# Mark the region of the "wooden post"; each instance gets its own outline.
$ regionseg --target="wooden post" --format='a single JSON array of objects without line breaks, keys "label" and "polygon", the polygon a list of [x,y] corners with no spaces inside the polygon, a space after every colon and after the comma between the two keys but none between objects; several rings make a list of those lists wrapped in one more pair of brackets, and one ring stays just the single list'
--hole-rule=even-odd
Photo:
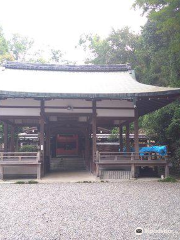
[{"label": "wooden post", "polygon": [[37,179],[41,179],[41,165],[39,165],[41,164],[37,165]]},{"label": "wooden post", "polygon": [[167,163],[165,166],[165,178],[169,177],[169,167]]},{"label": "wooden post", "polygon": [[95,165],[96,159],[96,149],[97,151],[96,142],[96,136],[97,120],[96,105],[96,100],[93,100],[92,105],[93,109],[92,120],[92,131],[93,135],[92,144],[92,161],[93,159],[92,165],[93,165],[92,170],[93,172],[97,171],[95,170],[96,164]]},{"label": "wooden post", "polygon": [[129,132],[129,122],[127,122],[126,125],[126,152],[130,152],[130,145]]},{"label": "wooden post", "polygon": [[88,126],[85,133],[85,157],[86,167],[89,171],[90,170],[89,161],[89,126]]},{"label": "wooden post", "polygon": [[45,172],[45,168],[44,155],[44,120],[41,116],[40,121],[40,145],[41,155],[41,159],[42,165],[41,163],[42,167],[42,174],[43,176]]},{"label": "wooden post", "polygon": [[119,140],[120,152],[123,152],[123,127],[121,124],[119,127]]},{"label": "wooden post", "polygon": [[11,126],[11,136],[10,147],[10,151],[13,152],[15,151],[15,128],[12,124]]},{"label": "wooden post", "polygon": [[45,156],[46,160],[46,169],[48,173],[50,170],[50,130],[49,123],[46,127],[46,136],[45,134],[46,138],[46,158]]},{"label": "wooden post", "polygon": [[4,128],[4,152],[7,152],[8,150],[8,124],[4,122],[3,124]]},{"label": "wooden post", "polygon": [[91,128],[89,122],[88,124],[88,161],[89,171],[92,172],[92,166],[91,165],[92,159],[91,154],[92,156],[91,146],[92,148],[91,141]]},{"label": "wooden post", "polygon": [[0,179],[3,180],[4,176],[4,170],[3,165],[0,165]]},{"label": "wooden post", "polygon": [[131,178],[135,178],[135,164],[131,164]]},{"label": "wooden post", "polygon": [[44,176],[45,172],[45,165],[44,150],[44,102],[45,101],[41,100],[41,106],[40,121],[40,145],[41,157],[41,161],[42,165],[41,163],[42,169],[41,167],[42,171],[42,176]]},{"label": "wooden post", "polygon": [[[96,176],[99,177],[99,166],[100,165],[96,164]],[[96,162],[99,163],[99,153],[100,152],[96,151]]]},{"label": "wooden post", "polygon": [[[139,136],[138,129],[139,131],[138,122],[138,109],[136,108],[135,108],[134,112],[135,111],[134,126],[134,143],[135,153],[139,153]],[[135,154],[135,159],[139,159],[139,154]]]}]

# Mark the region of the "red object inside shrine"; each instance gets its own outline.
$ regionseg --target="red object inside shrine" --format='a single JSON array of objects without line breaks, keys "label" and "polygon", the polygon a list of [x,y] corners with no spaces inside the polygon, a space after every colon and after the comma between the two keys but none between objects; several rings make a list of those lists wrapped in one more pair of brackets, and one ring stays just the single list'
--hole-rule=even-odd
[{"label": "red object inside shrine", "polygon": [[79,146],[78,139],[78,135],[59,135],[58,133],[56,140],[56,154],[57,156],[60,155],[72,156],[73,155],[78,155],[78,144]]}]

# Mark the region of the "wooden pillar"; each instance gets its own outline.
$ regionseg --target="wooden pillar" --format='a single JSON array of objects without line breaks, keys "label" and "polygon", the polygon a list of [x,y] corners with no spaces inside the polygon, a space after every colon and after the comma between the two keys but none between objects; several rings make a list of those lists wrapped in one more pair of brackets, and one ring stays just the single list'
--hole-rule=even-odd
[{"label": "wooden pillar", "polygon": [[89,145],[90,138],[89,137],[89,126],[88,126],[85,133],[85,157],[86,167],[89,171],[90,170],[89,153],[90,148]]},{"label": "wooden pillar", "polygon": [[165,178],[169,177],[169,167],[167,163],[165,166]]},{"label": "wooden pillar", "polygon": [[95,167],[96,169],[96,163],[95,165],[96,159],[96,153],[97,149],[96,144],[96,137],[97,121],[96,105],[96,100],[93,100],[92,105],[93,105],[92,108],[93,106],[92,122],[92,131],[93,135],[92,138],[93,136],[92,141],[92,161],[93,159],[92,164],[92,171],[94,172],[96,171]]},{"label": "wooden pillar", "polygon": [[16,141],[15,152],[18,152],[19,150],[19,140],[17,136]]},{"label": "wooden pillar", "polygon": [[15,151],[15,128],[12,124],[11,126],[11,136],[10,147],[10,151],[13,152]]},{"label": "wooden pillar", "polygon": [[131,178],[135,178],[135,164],[131,164]]},{"label": "wooden pillar", "polygon": [[44,154],[45,156],[44,151],[44,126],[45,128],[44,123],[44,102],[45,101],[41,100],[41,106],[40,121],[40,145],[41,159],[41,163],[42,169],[41,167],[42,173],[41,171],[42,175],[43,177],[45,173],[45,158]]},{"label": "wooden pillar", "polygon": [[123,127],[121,124],[119,127],[119,140],[120,152],[123,152]]},{"label": "wooden pillar", "polygon": [[4,122],[3,124],[4,130],[4,152],[7,152],[8,150],[8,124]]},{"label": "wooden pillar", "polygon": [[50,129],[49,124],[47,124],[46,129],[46,135],[45,133],[46,139],[46,151],[45,155],[47,156],[45,156],[46,162],[46,171],[49,172],[50,170]]},{"label": "wooden pillar", "polygon": [[130,152],[130,144],[129,131],[130,130],[129,127],[129,122],[127,122],[126,125],[126,152]]},{"label": "wooden pillar", "polygon": [[[135,108],[135,112],[134,127],[134,143],[135,153],[139,153],[139,136],[138,129],[139,131],[138,122],[138,110],[139,109]],[[135,154],[135,158],[138,159],[139,157],[139,155],[137,154]]]}]

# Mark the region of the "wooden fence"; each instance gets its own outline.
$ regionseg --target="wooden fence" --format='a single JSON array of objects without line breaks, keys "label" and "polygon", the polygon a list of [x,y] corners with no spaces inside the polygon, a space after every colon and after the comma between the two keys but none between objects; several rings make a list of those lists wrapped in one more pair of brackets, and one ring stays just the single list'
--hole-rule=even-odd
[{"label": "wooden fence", "polygon": [[11,166],[36,166],[37,168],[37,178],[40,179],[41,175],[41,169],[40,156],[40,152],[0,152],[0,175],[1,179],[3,179],[4,171],[4,167]]},{"label": "wooden fence", "polygon": [[130,163],[134,161],[156,161],[154,160],[163,161],[167,161],[168,159],[168,155],[164,156],[162,156],[157,153],[144,153],[142,156],[140,153],[124,152],[97,152],[97,161],[98,163],[105,162],[107,162],[106,161],[110,163],[111,162],[125,162]]}]

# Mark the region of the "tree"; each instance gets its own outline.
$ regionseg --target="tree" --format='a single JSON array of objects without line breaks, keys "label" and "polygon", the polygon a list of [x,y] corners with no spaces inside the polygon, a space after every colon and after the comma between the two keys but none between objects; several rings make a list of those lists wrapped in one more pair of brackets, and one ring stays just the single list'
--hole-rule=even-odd
[{"label": "tree", "polygon": [[82,35],[79,41],[79,46],[81,46],[88,54],[89,55],[87,59],[86,58],[86,63],[101,64],[115,64],[128,63],[130,62],[134,67],[136,64],[136,53],[135,53],[138,42],[139,36],[136,34],[132,33],[128,27],[126,27],[120,30],[116,30],[112,29],[112,30],[108,37],[104,39],[101,39],[100,36],[96,35],[88,34],[90,35]]},{"label": "tree", "polygon": [[[134,6],[142,8],[147,15],[148,21],[144,28],[142,32],[142,46],[141,48],[144,55],[145,53],[145,58],[148,62],[148,69],[151,71],[144,71],[151,78],[147,79],[148,84],[152,78],[152,83],[163,85],[180,86],[180,50],[179,52],[180,44],[180,4],[179,0],[160,0],[136,0]],[[153,77],[153,72],[155,74]],[[144,77],[147,78],[147,76]]]},{"label": "tree", "polygon": [[174,35],[175,31],[179,36],[180,28],[180,13],[179,15],[180,9],[180,4],[179,0],[136,0],[134,4],[134,8],[138,7],[144,10],[142,11],[147,14],[148,19],[150,19],[156,21],[159,31],[164,32],[173,33]]},{"label": "tree", "polygon": [[[135,6],[141,7],[147,15],[148,21],[143,29],[140,40],[140,46],[137,57],[139,61],[139,64],[137,68],[139,79],[145,83],[176,87],[180,87],[180,4],[179,0],[160,0],[136,0]],[[179,101],[176,102],[153,113],[143,117],[142,125],[150,137],[155,139],[158,144],[163,144],[168,145],[169,149],[171,152],[171,159],[176,169],[180,167],[180,126],[180,109]]]},{"label": "tree", "polygon": [[44,51],[39,49],[39,50],[36,51],[31,54],[28,59],[28,62],[33,63],[40,63],[44,64],[49,63],[49,59],[48,61],[44,56]]},{"label": "tree", "polygon": [[3,32],[2,28],[0,26],[0,63],[1,63],[6,60],[12,61],[13,60],[13,56],[10,54],[9,50],[8,43],[5,38]]},{"label": "tree", "polygon": [[34,40],[27,38],[29,37],[24,37],[17,33],[15,34],[13,34],[13,35],[9,42],[9,48],[13,55],[15,60],[20,61],[25,61],[27,60],[27,56],[29,51],[32,47],[34,43]]},{"label": "tree", "polygon": [[51,49],[50,52],[51,57],[50,60],[55,63],[58,63],[62,61],[62,58],[64,54],[63,54],[61,50],[55,49]]},{"label": "tree", "polygon": [[[107,64],[130,63],[136,72],[137,80],[143,83],[163,86],[180,87],[180,4],[179,0],[136,0],[134,6],[143,9],[143,10],[147,17],[147,22],[143,28],[140,35],[134,34],[127,27],[119,30],[112,30],[108,37],[104,39],[101,38],[97,35],[83,35],[80,39],[79,44],[89,55],[86,60],[88,63],[99,64]],[[164,144],[168,146],[172,154],[172,159],[174,166],[180,166],[180,136],[180,105],[178,100],[177,102],[169,105],[155,112],[142,117],[140,127],[152,138],[159,144]]]},{"label": "tree", "polygon": [[108,56],[110,48],[107,41],[105,39],[101,39],[99,35],[94,35],[91,34],[87,35],[82,35],[80,38],[79,42],[79,46],[83,48],[85,50],[88,55],[88,56],[85,61],[85,63],[102,64],[107,64],[109,63],[109,59]]}]

